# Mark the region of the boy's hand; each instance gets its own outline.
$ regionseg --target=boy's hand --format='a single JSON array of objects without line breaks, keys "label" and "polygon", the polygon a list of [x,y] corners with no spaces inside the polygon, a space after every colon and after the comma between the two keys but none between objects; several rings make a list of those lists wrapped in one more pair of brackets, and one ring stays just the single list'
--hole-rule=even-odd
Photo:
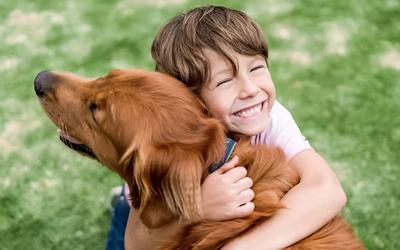
[{"label": "boy's hand", "polygon": [[226,220],[245,217],[251,214],[254,209],[254,205],[251,201],[254,197],[254,192],[250,189],[253,183],[249,177],[246,177],[248,171],[243,167],[234,167],[239,163],[239,159],[236,155],[233,159],[226,163],[219,169],[208,176],[203,183],[201,188],[202,196],[202,219],[217,221],[221,221]]}]

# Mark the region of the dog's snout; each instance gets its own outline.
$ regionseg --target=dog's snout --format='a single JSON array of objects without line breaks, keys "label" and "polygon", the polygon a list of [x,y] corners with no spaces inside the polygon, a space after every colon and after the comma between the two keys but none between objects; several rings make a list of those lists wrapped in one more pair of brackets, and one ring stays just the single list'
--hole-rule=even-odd
[{"label": "dog's snout", "polygon": [[52,84],[53,80],[52,73],[49,71],[40,71],[42,72],[38,73],[34,80],[34,89],[37,96],[40,97],[44,96],[46,92],[50,87]]}]

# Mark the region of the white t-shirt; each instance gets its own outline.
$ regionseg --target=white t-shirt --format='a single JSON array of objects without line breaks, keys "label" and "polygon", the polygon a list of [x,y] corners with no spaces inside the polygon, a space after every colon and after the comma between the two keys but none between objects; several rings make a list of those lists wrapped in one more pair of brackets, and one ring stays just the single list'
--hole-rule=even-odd
[{"label": "white t-shirt", "polygon": [[[262,133],[256,135],[251,137],[251,144],[265,144],[274,145],[282,148],[286,156],[290,160],[297,154],[306,149],[312,149],[308,141],[301,133],[290,112],[282,105],[276,100],[269,115],[269,119],[267,127]],[[127,184],[125,182],[124,189],[124,193],[125,197],[129,197],[129,189]]]},{"label": "white t-shirt", "polygon": [[285,154],[289,160],[293,158],[296,154],[302,151],[308,149],[312,149],[308,141],[301,133],[290,112],[282,105],[276,100],[270,113],[267,128],[261,133],[251,137],[251,144],[265,144],[274,145],[282,148]]}]

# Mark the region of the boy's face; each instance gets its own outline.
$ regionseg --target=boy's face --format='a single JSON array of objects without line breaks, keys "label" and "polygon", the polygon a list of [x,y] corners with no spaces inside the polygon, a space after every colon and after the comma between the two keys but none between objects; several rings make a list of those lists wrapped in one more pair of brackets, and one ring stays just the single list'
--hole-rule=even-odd
[{"label": "boy's face", "polygon": [[230,54],[237,62],[238,71],[236,76],[233,75],[233,70],[231,64],[221,56],[214,51],[206,48],[204,51],[209,63],[211,73],[210,78],[203,87],[200,95],[206,105],[213,116],[221,120],[227,127],[230,131],[239,133],[250,136],[255,135],[266,129],[268,120],[269,113],[275,100],[275,88],[265,61],[262,56],[245,56],[232,51]]}]

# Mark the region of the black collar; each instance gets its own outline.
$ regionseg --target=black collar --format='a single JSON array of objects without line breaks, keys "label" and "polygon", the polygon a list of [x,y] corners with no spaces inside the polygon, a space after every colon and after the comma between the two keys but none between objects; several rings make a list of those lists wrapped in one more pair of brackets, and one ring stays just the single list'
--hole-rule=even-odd
[{"label": "black collar", "polygon": [[224,158],[220,161],[212,165],[208,168],[208,172],[211,174],[213,172],[217,170],[230,159],[234,149],[236,145],[236,143],[233,139],[229,138],[226,138],[225,140],[225,144],[226,146]]}]

